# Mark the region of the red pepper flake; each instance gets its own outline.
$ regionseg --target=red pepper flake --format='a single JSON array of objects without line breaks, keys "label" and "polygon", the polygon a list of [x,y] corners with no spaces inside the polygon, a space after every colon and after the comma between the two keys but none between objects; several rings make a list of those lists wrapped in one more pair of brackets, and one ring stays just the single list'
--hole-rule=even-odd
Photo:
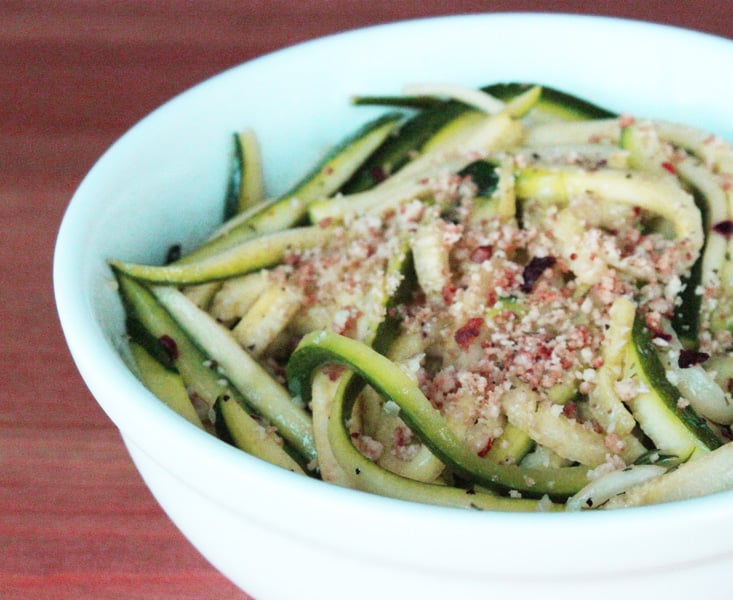
[{"label": "red pepper flake", "polygon": [[493,246],[489,245],[484,246],[480,246],[473,250],[470,256],[470,260],[475,263],[481,263],[486,261],[492,258],[493,254]]},{"label": "red pepper flake", "polygon": [[331,364],[324,367],[324,371],[327,375],[330,381],[336,381],[343,372],[346,369],[340,365]]},{"label": "red pepper flake", "polygon": [[373,179],[377,182],[383,182],[387,177],[386,170],[380,167],[376,166],[370,169],[370,174]]},{"label": "red pepper flake", "polygon": [[162,348],[171,360],[175,360],[178,358],[179,354],[176,342],[173,338],[166,334],[162,334],[158,339],[158,342]]},{"label": "red pepper flake", "polygon": [[675,166],[670,162],[666,161],[661,163],[662,168],[663,168],[670,173],[674,175],[678,174],[677,173],[677,170]]},{"label": "red pepper flake", "polygon": [[493,446],[494,442],[494,438],[489,438],[484,446],[477,453],[479,457],[483,458],[486,456]]},{"label": "red pepper flake", "polygon": [[663,341],[670,342],[672,339],[672,335],[662,331],[658,330],[652,330],[652,332],[653,338],[658,339],[665,340]]},{"label": "red pepper flake", "polygon": [[488,293],[486,304],[489,308],[494,306],[498,300],[496,292],[492,290]]},{"label": "red pepper flake", "polygon": [[684,369],[707,361],[711,357],[708,353],[685,349],[681,349],[678,360],[678,366]]},{"label": "red pepper flake", "polygon": [[659,324],[656,319],[652,318],[652,316],[648,314],[645,318],[645,323],[651,334],[653,338],[663,340],[667,342],[672,341],[672,335],[665,332],[660,328]]},{"label": "red pepper flake", "polygon": [[446,305],[452,304],[456,293],[457,289],[455,285],[450,284],[445,286],[441,289],[443,299]]},{"label": "red pepper flake", "polygon": [[712,228],[717,234],[723,235],[726,239],[730,238],[733,233],[733,221],[729,220],[725,220],[715,224]]},{"label": "red pepper flake", "polygon": [[297,253],[291,253],[286,255],[284,259],[284,264],[291,266],[298,266],[301,261],[301,256]]},{"label": "red pepper flake", "polygon": [[578,409],[577,405],[573,402],[567,402],[563,407],[562,413],[566,418],[571,419],[577,419],[578,413]]},{"label": "red pepper flake", "polygon": [[521,290],[526,293],[530,293],[538,279],[542,276],[546,269],[550,268],[555,265],[556,261],[555,257],[549,256],[543,257],[533,257],[524,268],[523,273],[523,282],[520,287]]},{"label": "red pepper flake", "polygon": [[332,217],[328,217],[321,219],[318,223],[319,227],[323,229],[324,228],[326,228],[330,226],[333,220]]},{"label": "red pepper flake", "polygon": [[454,338],[459,347],[466,350],[472,342],[480,333],[481,326],[484,324],[483,318],[477,317],[468,320],[462,327],[458,329],[454,335]]},{"label": "red pepper flake", "polygon": [[577,260],[577,253],[573,252],[574,253],[571,253],[569,257],[571,261],[573,261]]}]

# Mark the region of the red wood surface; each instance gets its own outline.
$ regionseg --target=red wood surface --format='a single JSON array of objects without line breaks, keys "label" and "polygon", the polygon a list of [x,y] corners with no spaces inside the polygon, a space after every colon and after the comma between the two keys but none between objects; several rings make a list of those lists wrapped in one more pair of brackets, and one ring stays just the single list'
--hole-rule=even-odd
[{"label": "red wood surface", "polygon": [[469,1],[243,0],[236,2],[69,0],[22,2],[4,0],[0,5],[0,368],[0,598],[245,599],[245,595],[216,572],[186,541],[157,506],[134,469],[116,431],[87,392],[68,355],[55,314],[51,283],[51,260],[56,231],[67,202],[85,172],[116,137],[164,100],[218,71],[274,49],[327,33],[404,18],[463,12],[538,10],[607,14],[675,24],[733,38],[733,5],[727,0],[551,1]]}]

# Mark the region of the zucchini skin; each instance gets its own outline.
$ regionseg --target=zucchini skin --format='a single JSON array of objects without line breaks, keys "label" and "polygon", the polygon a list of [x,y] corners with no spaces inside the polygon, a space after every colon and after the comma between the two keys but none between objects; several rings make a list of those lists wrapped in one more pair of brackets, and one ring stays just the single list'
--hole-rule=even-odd
[{"label": "zucchini skin", "polygon": [[403,500],[450,507],[483,511],[540,512],[554,512],[564,510],[563,506],[549,501],[547,497],[537,500],[529,498],[514,498],[496,495],[488,490],[477,490],[472,486],[465,488],[423,482],[410,479],[387,470],[365,457],[353,444],[346,422],[357,394],[357,389],[360,385],[356,378],[343,377],[335,396],[341,400],[334,402],[328,425],[328,435],[330,444],[336,454],[341,465],[357,488],[368,492]]},{"label": "zucchini skin", "polygon": [[469,107],[454,101],[447,101],[430,106],[425,110],[409,118],[400,128],[397,134],[386,141],[343,186],[341,190],[344,194],[352,194],[370,189],[380,182],[390,173],[397,171],[409,161],[411,153],[418,151],[425,145],[436,132],[449,123],[469,111]]},{"label": "zucchini skin", "polygon": [[[408,426],[420,437],[423,443],[455,473],[466,480],[490,489],[503,491],[516,490],[531,496],[567,497],[574,494],[588,483],[588,467],[568,467],[552,469],[525,468],[514,465],[499,465],[474,455],[449,429],[442,416],[409,378],[392,362],[366,345],[326,330],[309,333],[303,338],[289,360],[286,369],[290,390],[308,403],[312,375],[317,367],[330,363],[340,364],[353,371],[385,397],[395,402],[400,408],[400,415]],[[341,414],[345,420],[350,416],[350,399],[354,395],[346,392],[334,404],[334,414]]]},{"label": "zucchini skin", "polygon": [[[539,109],[564,120],[579,120],[602,119],[616,117],[617,113],[577,96],[549,86],[541,85],[542,91],[542,98],[538,105]],[[446,102],[434,98],[413,96],[358,96],[351,100],[356,105],[371,105],[399,107],[423,110],[435,107]],[[506,102],[526,92],[539,84],[532,83],[504,82],[484,86],[479,89],[499,99]]]},{"label": "zucchini skin", "polygon": [[256,137],[250,129],[233,134],[233,143],[234,149],[231,162],[230,175],[225,197],[223,217],[225,221],[254,206],[262,200],[263,190],[261,159]]},{"label": "zucchini skin", "polygon": [[674,175],[693,197],[695,205],[700,214],[704,236],[699,256],[686,276],[682,277],[683,289],[680,295],[681,303],[675,307],[671,322],[673,328],[686,348],[694,348],[698,347],[698,339],[701,321],[702,295],[697,291],[700,285],[705,286],[708,282],[703,268],[712,258],[718,271],[722,270],[724,259],[715,242],[710,243],[712,221],[725,220],[729,213],[724,192],[715,181],[712,171],[701,162],[695,165],[696,160],[689,156],[674,159],[664,152],[657,122],[648,122],[644,124],[632,124],[623,128],[618,145],[629,152],[631,166],[636,169],[670,176],[666,171],[670,169]]},{"label": "zucchini skin", "polygon": [[131,340],[130,348],[139,372],[140,379],[144,385],[168,406],[191,423],[201,429],[205,428],[190,399],[183,380],[177,372],[170,370],[155,358],[142,346]]},{"label": "zucchini skin", "polygon": [[293,250],[303,250],[318,245],[326,234],[324,230],[316,226],[310,226],[278,231],[249,239],[234,247],[213,256],[206,257],[196,262],[180,262],[159,266],[152,266],[122,261],[109,261],[112,267],[134,278],[154,283],[174,284],[178,285],[207,283],[217,281],[244,274],[281,263],[285,256]]},{"label": "zucchini skin", "polygon": [[259,203],[239,215],[206,243],[181,258],[178,263],[190,263],[218,254],[256,236],[289,228],[305,222],[309,202],[335,194],[353,174],[388,138],[403,118],[403,114],[391,112],[379,117],[363,126],[332,149],[315,168],[308,173],[286,193],[272,200]]},{"label": "zucchini skin", "polygon": [[516,170],[516,193],[518,198],[533,198],[542,202],[565,205],[574,194],[591,192],[603,200],[612,200],[631,206],[636,206],[662,216],[670,221],[679,240],[688,240],[692,251],[699,252],[704,243],[704,234],[701,216],[692,196],[673,181],[633,170],[624,171],[607,168],[590,171],[581,170],[573,167],[525,167]]},{"label": "zucchini skin", "polygon": [[[630,351],[634,353],[637,359],[633,361],[641,370],[643,377],[649,385],[655,403],[658,407],[655,413],[664,415],[668,413],[673,425],[682,425],[699,447],[712,450],[721,446],[722,442],[708,425],[704,418],[700,416],[689,406],[682,408],[678,405],[678,400],[681,396],[679,390],[667,379],[664,367],[657,354],[653,341],[652,332],[646,327],[643,317],[637,312],[632,329],[631,346]],[[649,430],[649,434],[654,442],[653,433]]]},{"label": "zucchini skin", "polygon": [[480,160],[469,164],[457,173],[462,177],[470,177],[477,188],[477,197],[490,197],[497,189],[499,182],[499,175],[497,171],[498,164],[484,160]]},{"label": "zucchini skin", "polygon": [[[168,357],[164,364],[178,371],[190,393],[200,399],[208,408],[212,408],[217,397],[223,394],[236,394],[232,388],[220,385],[220,376],[206,365],[207,358],[172,317],[158,302],[146,286],[121,272],[116,272],[120,293],[128,318],[128,322],[136,323],[133,338],[147,348],[158,348],[157,355],[162,354],[160,341],[166,338],[168,351],[162,353]],[[146,332],[144,339],[139,335],[140,330]]]},{"label": "zucchini skin", "polygon": [[675,308],[671,321],[671,325],[685,347],[694,348],[698,347],[698,338],[700,330],[702,301],[702,296],[696,292],[702,281],[703,263],[710,229],[707,214],[707,205],[704,198],[698,191],[692,190],[696,205],[700,211],[704,226],[705,237],[698,257],[691,267],[688,275],[682,278],[683,289],[680,294],[681,303]]},{"label": "zucchini skin", "polygon": [[[563,120],[580,120],[603,119],[615,117],[617,114],[605,108],[572,94],[547,86],[542,86],[542,95],[537,107],[537,110],[554,115]],[[511,82],[493,84],[482,88],[482,90],[502,100],[507,101],[529,90],[537,84]]]},{"label": "zucchini skin", "polygon": [[233,217],[240,212],[239,197],[242,183],[244,168],[244,158],[242,146],[237,133],[232,135],[234,149],[231,161],[230,173],[225,196],[223,215],[225,221]]},{"label": "zucchini skin", "polygon": [[304,408],[295,404],[285,388],[268,373],[263,366],[248,354],[239,344],[229,330],[219,324],[207,313],[201,310],[175,288],[170,286],[154,286],[151,291],[163,309],[167,311],[189,338],[206,353],[207,357],[215,362],[222,375],[238,393],[228,395],[240,398],[252,412],[265,418],[277,428],[279,434],[309,461],[316,458],[311,419]]},{"label": "zucchini skin", "polygon": [[216,401],[213,408],[216,416],[215,425],[216,435],[224,441],[246,452],[292,472],[303,475],[307,474],[307,466],[299,464],[304,461],[284,443],[282,447],[272,435],[256,422],[237,399],[221,395]]}]

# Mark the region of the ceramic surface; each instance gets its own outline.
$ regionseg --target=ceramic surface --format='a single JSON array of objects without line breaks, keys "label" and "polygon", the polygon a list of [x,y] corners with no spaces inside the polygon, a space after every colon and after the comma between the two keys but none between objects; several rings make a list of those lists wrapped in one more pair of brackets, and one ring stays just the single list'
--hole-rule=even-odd
[{"label": "ceramic surface", "polygon": [[58,237],[54,275],[58,309],[71,352],[90,390],[121,432],[141,474],[167,513],[199,550],[228,577],[259,600],[303,598],[335,599],[496,597],[505,591],[513,598],[607,598],[648,594],[668,598],[697,597],[704,582],[706,598],[726,598],[733,564],[733,493],[686,502],[610,513],[544,514],[488,514],[418,505],[376,497],[303,478],[262,463],[195,429],[150,395],[126,367],[122,311],[105,259],[160,261],[172,242],[189,247],[204,238],[220,219],[232,131],[253,126],[262,142],[267,186],[274,194],[285,189],[348,131],[373,117],[379,109],[349,106],[351,94],[396,94],[406,82],[452,82],[476,86],[501,81],[531,81],[567,90],[616,111],[681,121],[714,131],[733,142],[733,79],[733,42],[678,29],[611,19],[558,15],[498,14],[439,18],[393,24],[349,32],[282,50],[225,72],[165,104],[125,135],[99,160],[73,196]]}]

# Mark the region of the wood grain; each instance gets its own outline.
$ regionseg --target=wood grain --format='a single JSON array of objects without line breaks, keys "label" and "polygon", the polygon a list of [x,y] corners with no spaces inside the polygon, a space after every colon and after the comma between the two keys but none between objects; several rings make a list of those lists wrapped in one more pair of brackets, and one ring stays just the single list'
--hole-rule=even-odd
[{"label": "wood grain", "polygon": [[[151,497],[131,463],[118,434],[86,390],[71,361],[58,326],[51,284],[53,242],[68,199],[94,161],[120,134],[169,97],[226,68],[269,51],[324,34],[398,19],[452,13],[535,10],[582,12],[590,3],[582,1],[413,1],[243,0],[236,2],[69,0],[26,2],[6,0],[0,4],[0,336],[2,340],[0,436],[0,598],[248,599],[212,568],[177,531]],[[675,24],[733,38],[729,2],[651,0],[619,3],[610,0],[592,3],[593,12]]]}]

